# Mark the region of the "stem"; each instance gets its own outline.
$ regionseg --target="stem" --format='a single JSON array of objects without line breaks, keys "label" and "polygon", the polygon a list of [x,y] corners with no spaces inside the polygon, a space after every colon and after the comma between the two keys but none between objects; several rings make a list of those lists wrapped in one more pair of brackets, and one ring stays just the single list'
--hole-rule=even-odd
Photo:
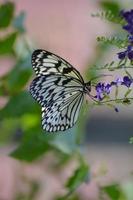
[{"label": "stem", "polygon": [[[122,101],[126,98],[117,98],[119,99],[112,99],[104,101],[98,102],[100,101],[96,101],[99,103],[97,104],[102,104],[111,102],[115,102],[118,103],[115,101]],[[129,100],[133,100],[133,98],[127,98]]]}]

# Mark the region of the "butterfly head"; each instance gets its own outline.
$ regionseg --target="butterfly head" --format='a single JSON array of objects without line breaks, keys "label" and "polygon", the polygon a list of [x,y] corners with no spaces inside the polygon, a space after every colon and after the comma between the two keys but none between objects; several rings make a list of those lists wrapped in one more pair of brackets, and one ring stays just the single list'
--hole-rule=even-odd
[{"label": "butterfly head", "polygon": [[91,91],[91,81],[90,81],[86,83],[85,84],[84,88],[85,92],[85,93],[89,94]]}]

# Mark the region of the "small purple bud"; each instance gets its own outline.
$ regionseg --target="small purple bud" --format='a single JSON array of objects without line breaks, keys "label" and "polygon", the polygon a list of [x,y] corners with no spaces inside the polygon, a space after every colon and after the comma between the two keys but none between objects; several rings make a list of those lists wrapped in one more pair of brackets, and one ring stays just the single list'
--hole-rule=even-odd
[{"label": "small purple bud", "polygon": [[131,52],[128,52],[128,58],[131,60],[133,60],[133,51],[129,51]]},{"label": "small purple bud", "polygon": [[124,85],[128,87],[130,87],[133,81],[132,79],[127,76],[124,76],[123,78],[122,85]]},{"label": "small purple bud", "polygon": [[118,108],[116,107],[114,108],[116,112],[119,112]]},{"label": "small purple bud", "polygon": [[128,37],[128,41],[131,43],[133,43],[133,35],[129,35]]},{"label": "small purple bud", "polygon": [[119,59],[124,59],[126,56],[126,52],[121,52],[117,53]]}]

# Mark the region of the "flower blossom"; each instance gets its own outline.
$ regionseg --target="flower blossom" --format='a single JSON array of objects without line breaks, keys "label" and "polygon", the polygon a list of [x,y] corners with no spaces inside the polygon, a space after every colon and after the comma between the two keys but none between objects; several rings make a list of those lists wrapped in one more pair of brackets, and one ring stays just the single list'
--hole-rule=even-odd
[{"label": "flower blossom", "polygon": [[121,11],[121,13],[120,13],[123,18],[124,18],[127,23],[127,24],[123,26],[123,29],[127,31],[129,35],[128,34],[128,39],[129,45],[128,45],[126,50],[118,53],[118,58],[121,59],[121,60],[126,58],[126,57],[130,60],[132,61],[133,59],[133,9],[129,10],[131,11]]}]

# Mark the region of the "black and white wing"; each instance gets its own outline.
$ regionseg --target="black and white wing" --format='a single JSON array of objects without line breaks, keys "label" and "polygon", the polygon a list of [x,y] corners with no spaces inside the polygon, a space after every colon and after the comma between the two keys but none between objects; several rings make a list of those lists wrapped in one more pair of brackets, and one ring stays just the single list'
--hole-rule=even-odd
[{"label": "black and white wing", "polygon": [[37,76],[33,81],[30,86],[30,92],[34,99],[41,105],[42,109],[42,125],[44,130],[51,132],[59,131],[63,131],[73,126],[77,120],[79,113],[84,97],[84,81],[82,77],[78,71],[71,65],[66,61],[60,57],[54,54],[44,50],[35,50],[32,55],[32,64]]},{"label": "black and white wing", "polygon": [[32,55],[32,63],[33,69],[34,69],[37,76],[45,75],[50,74],[57,74],[74,77],[83,84],[84,84],[84,81],[81,75],[80,74],[72,65],[62,58],[54,54],[44,50],[38,49],[39,50],[35,50]]},{"label": "black and white wing", "polygon": [[42,107],[42,125],[44,130],[51,132],[59,131],[63,131],[71,127],[76,123],[79,113],[84,97],[83,88],[81,84],[75,79],[71,77],[67,77],[59,75],[47,75],[43,76],[40,76],[35,78],[32,83],[30,87],[30,91],[34,99],[37,100]]}]

